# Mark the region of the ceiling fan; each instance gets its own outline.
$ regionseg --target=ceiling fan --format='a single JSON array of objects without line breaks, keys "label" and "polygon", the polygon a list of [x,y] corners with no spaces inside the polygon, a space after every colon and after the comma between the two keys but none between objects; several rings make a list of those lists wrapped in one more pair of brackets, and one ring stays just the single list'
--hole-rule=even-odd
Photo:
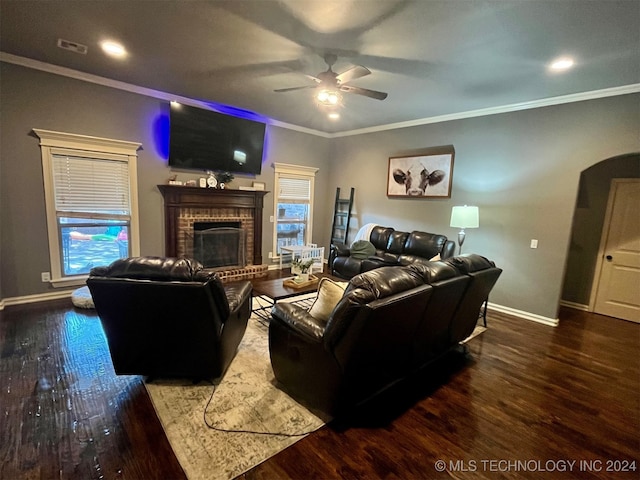
[{"label": "ceiling fan", "polygon": [[337,55],[328,53],[323,57],[328,66],[327,70],[319,73],[315,76],[305,75],[316,83],[313,85],[293,87],[273,90],[276,92],[285,92],[306,89],[318,88],[317,100],[322,103],[328,105],[334,105],[338,103],[339,99],[339,92],[351,93],[360,95],[379,100],[384,100],[388,95],[387,93],[363,88],[350,85],[347,84],[352,81],[365,76],[371,74],[370,70],[362,66],[355,66],[339,74],[335,73],[332,68],[337,59]]}]

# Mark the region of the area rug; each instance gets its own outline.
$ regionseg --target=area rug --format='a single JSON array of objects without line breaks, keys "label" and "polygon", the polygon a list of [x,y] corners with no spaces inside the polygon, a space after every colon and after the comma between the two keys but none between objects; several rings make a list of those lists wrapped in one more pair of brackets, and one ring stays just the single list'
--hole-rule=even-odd
[{"label": "area rug", "polygon": [[477,325],[474,330],[469,337],[462,341],[462,343],[466,343],[481,334],[485,331],[487,330],[487,328],[481,325]]},{"label": "area rug", "polygon": [[[236,356],[212,397],[213,385],[201,383],[194,386],[187,381],[154,381],[145,385],[170,443],[189,480],[206,479],[231,479],[250,469],[321,427],[328,420],[317,417],[274,386],[274,378],[269,359],[268,346],[268,327],[252,315]],[[275,434],[224,432],[210,429],[205,423],[205,407],[207,423],[221,429],[270,433]]]},{"label": "area rug", "polygon": [[[268,351],[268,325],[262,320],[252,314],[237,354],[219,385],[215,386],[203,383],[193,385],[189,380],[157,380],[145,385],[171,446],[189,480],[207,479],[220,480],[235,478],[323,426],[329,419],[316,416],[275,387]],[[309,307],[315,296],[306,296],[295,301],[303,306]],[[479,325],[465,343],[485,331],[485,327]],[[234,430],[239,432],[227,432],[210,429],[207,424],[225,430]]]}]

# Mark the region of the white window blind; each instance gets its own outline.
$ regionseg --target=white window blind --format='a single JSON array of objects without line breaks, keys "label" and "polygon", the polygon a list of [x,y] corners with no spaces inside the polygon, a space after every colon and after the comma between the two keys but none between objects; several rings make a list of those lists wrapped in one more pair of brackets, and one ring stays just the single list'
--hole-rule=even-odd
[{"label": "white window blind", "polygon": [[303,179],[280,177],[279,180],[279,200],[298,200],[309,201],[311,198],[311,183],[309,179]]},{"label": "white window blind", "polygon": [[107,214],[130,215],[131,211],[129,193],[129,180],[128,165],[126,161],[118,161],[62,155],[52,155],[53,165],[55,207],[58,212],[90,212]]}]

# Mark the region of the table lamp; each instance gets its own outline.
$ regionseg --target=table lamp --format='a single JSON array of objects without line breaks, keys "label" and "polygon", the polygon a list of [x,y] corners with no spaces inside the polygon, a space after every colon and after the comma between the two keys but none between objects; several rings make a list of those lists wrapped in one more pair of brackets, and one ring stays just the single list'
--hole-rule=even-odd
[{"label": "table lamp", "polygon": [[459,254],[461,253],[461,249],[465,239],[465,228],[479,228],[479,210],[477,206],[469,206],[466,205],[462,206],[453,206],[450,223],[451,227],[461,228],[458,234]]}]

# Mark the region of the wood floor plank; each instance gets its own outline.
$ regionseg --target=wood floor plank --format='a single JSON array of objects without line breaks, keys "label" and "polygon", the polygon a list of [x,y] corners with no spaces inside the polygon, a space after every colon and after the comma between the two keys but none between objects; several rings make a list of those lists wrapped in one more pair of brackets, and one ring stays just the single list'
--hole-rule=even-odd
[{"label": "wood floor plank", "polygon": [[[559,326],[554,328],[490,311],[487,331],[469,342],[469,356],[454,352],[377,398],[354,416],[331,423],[241,476],[245,480],[288,479],[470,479],[521,478],[638,479],[640,438],[640,325],[575,310],[561,309]],[[168,443],[140,376],[115,376],[98,316],[90,310],[77,310],[66,300],[5,308],[0,314],[0,433],[0,479],[182,479],[186,478]],[[534,462],[589,461],[593,467],[560,472],[500,468],[498,461]],[[635,472],[606,471],[607,461],[635,462]],[[436,470],[436,461],[445,460],[447,468],[442,473]]]},{"label": "wood floor plank", "polygon": [[0,429],[2,433],[0,479],[102,479],[107,478],[130,479],[177,479],[186,478],[169,445],[139,376],[115,376],[100,321],[93,311],[73,309],[69,300],[8,308],[0,314],[0,374],[2,414]]}]

